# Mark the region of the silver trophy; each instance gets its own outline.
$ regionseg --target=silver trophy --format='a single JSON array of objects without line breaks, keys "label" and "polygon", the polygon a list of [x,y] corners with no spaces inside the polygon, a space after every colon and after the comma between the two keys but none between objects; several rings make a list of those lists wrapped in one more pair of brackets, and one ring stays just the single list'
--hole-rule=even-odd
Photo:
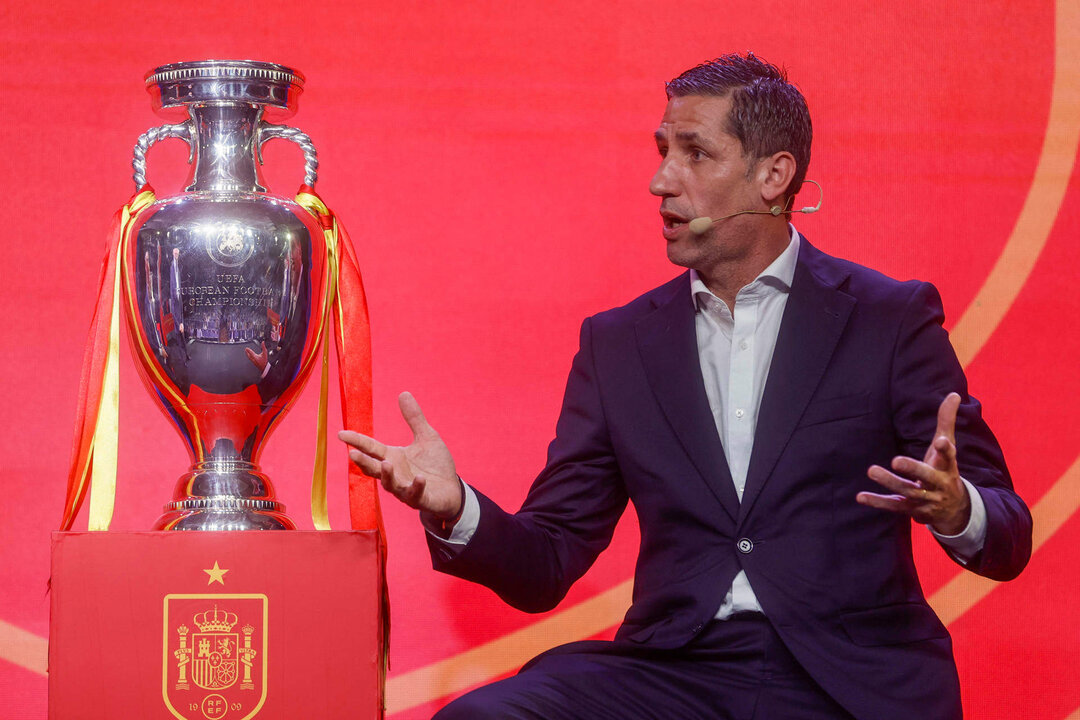
[{"label": "silver trophy", "polygon": [[268,193],[260,170],[262,145],[275,138],[298,143],[305,156],[305,186],[316,185],[317,155],[308,137],[297,129],[268,122],[293,115],[304,77],[290,68],[265,62],[213,60],[170,64],[156,68],[145,76],[155,111],[178,122],[151,129],[139,137],[133,160],[135,186],[142,189],[146,182],[146,151],[157,141],[176,137],[189,143],[191,170],[185,190],[177,195],[159,198],[140,215],[125,250],[125,287],[137,365],[148,387],[187,443],[193,465],[176,483],[173,496],[153,529],[208,530],[295,529],[257,460],[264,440],[296,398],[316,360],[320,329],[326,319],[327,252],[318,220],[293,200]]}]

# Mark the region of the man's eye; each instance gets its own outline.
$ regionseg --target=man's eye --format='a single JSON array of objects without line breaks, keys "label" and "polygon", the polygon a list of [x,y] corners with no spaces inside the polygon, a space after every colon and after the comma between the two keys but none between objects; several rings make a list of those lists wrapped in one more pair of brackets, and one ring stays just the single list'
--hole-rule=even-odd
[{"label": "man's eye", "polygon": [[689,153],[692,160],[697,161],[706,159],[708,156],[704,151],[699,148],[691,148],[690,153]]}]

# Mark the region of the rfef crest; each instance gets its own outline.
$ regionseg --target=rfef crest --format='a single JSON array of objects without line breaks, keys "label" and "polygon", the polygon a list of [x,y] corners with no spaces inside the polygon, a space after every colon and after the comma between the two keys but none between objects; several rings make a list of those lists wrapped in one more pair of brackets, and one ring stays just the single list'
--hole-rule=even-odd
[{"label": "rfef crest", "polygon": [[262,707],[266,697],[268,630],[268,601],[264,594],[170,594],[164,598],[163,682],[162,693],[165,704],[174,716],[183,720],[247,720],[254,717]]}]

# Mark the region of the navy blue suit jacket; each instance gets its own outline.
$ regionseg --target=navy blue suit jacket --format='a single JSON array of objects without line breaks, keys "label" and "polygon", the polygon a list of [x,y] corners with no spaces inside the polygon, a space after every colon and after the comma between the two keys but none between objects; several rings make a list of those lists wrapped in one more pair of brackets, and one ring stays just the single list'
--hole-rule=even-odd
[{"label": "navy blue suit jacket", "polygon": [[616,636],[617,642],[654,648],[680,648],[712,619],[739,570],[744,570],[765,613],[791,651],[824,689],[857,717],[872,720],[960,717],[959,686],[948,633],[926,602],[912,560],[910,519],[855,503],[857,492],[883,490],[866,477],[867,468],[900,454],[921,458],[934,435],[938,405],[950,390],[963,397],[956,426],[960,473],[977,487],[987,510],[988,530],[984,547],[966,569],[1002,581],[1018,575],[1031,553],[1031,517],[1012,485],[999,445],[987,427],[944,330],[940,297],[929,283],[895,281],[866,268],[826,255],[803,240],[761,404],[744,496],[740,504],[708,405],[698,357],[688,272],[630,303],[585,320],[547,463],[517,514],[507,513],[481,494],[480,524],[468,545],[455,556],[431,540],[435,568],[489,586],[510,604],[532,612],[553,608],[605,547],[629,499],[637,512],[641,533],[632,604]]}]

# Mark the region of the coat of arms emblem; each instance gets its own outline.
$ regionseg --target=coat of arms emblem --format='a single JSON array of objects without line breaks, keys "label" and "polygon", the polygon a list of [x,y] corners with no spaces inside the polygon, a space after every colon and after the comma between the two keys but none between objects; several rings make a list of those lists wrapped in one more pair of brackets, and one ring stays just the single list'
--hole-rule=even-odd
[{"label": "coat of arms emblem", "polygon": [[169,594],[164,600],[163,691],[164,702],[174,716],[183,720],[248,720],[258,713],[266,699],[267,637],[267,597],[261,594]]}]

